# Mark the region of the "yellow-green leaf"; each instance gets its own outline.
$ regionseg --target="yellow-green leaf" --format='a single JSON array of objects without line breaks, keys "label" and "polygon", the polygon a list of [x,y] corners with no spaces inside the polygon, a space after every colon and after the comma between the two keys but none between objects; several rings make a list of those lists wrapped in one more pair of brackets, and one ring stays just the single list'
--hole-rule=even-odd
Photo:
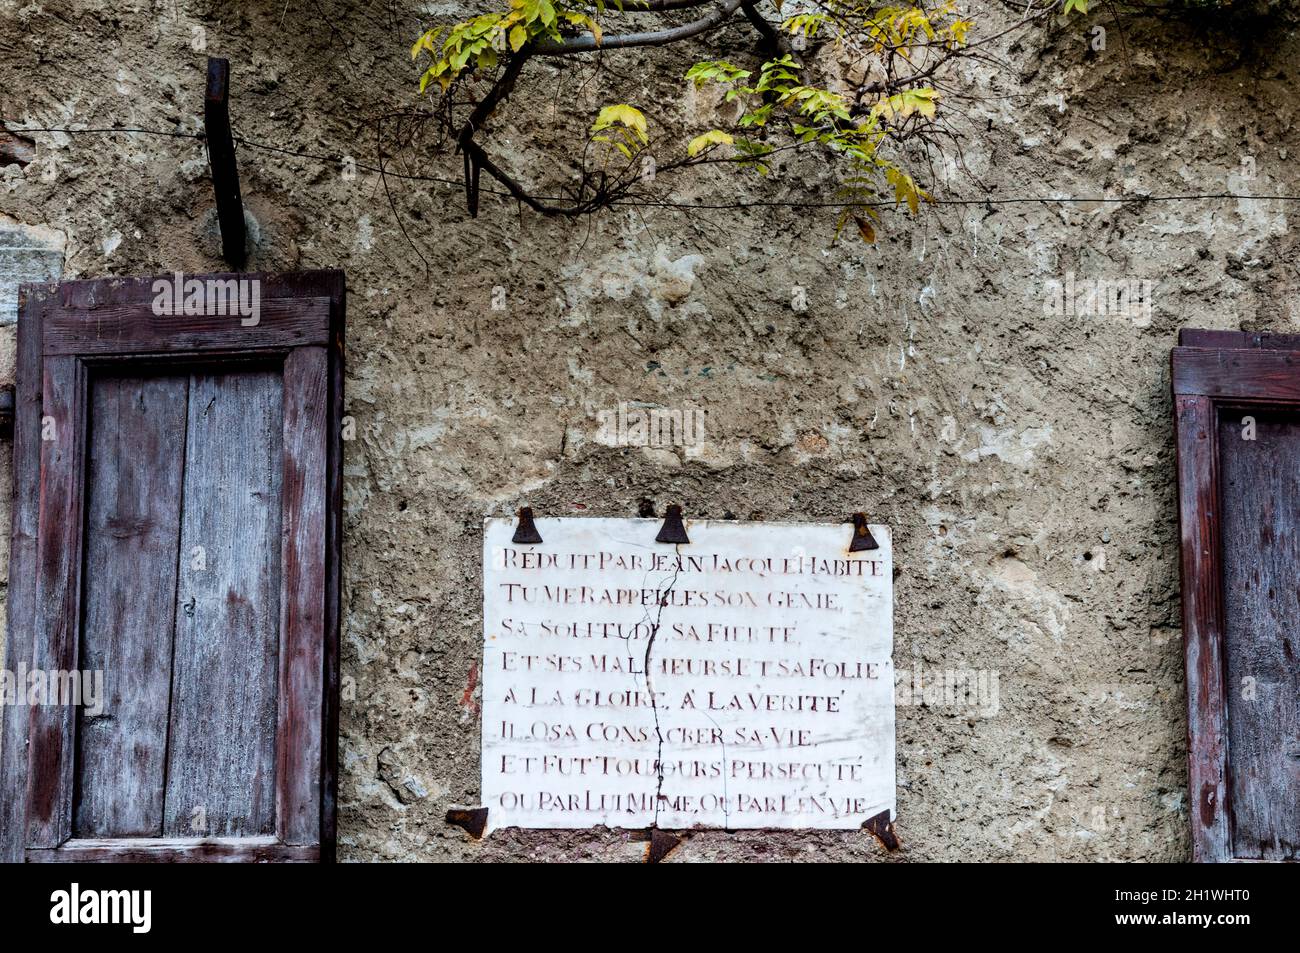
[{"label": "yellow-green leaf", "polygon": [[935,118],[940,95],[937,90],[930,88],[907,89],[900,93],[880,100],[873,106],[872,117],[883,115],[887,120],[897,116],[906,117],[917,111],[926,118]]},{"label": "yellow-green leaf", "polygon": [[591,132],[596,132],[609,128],[614,125],[621,125],[633,131],[641,141],[646,141],[648,137],[647,130],[647,121],[642,112],[629,104],[615,104],[601,108]]},{"label": "yellow-green leaf", "polygon": [[509,43],[512,51],[518,52],[527,40],[527,31],[525,27],[521,25],[516,25],[510,30],[509,37]]},{"label": "yellow-green leaf", "polygon": [[687,151],[688,156],[693,158],[708,148],[717,145],[731,145],[734,141],[733,136],[720,130],[715,129],[696,137],[688,144]]},{"label": "yellow-green leaf", "polygon": [[435,52],[434,43],[445,28],[441,26],[424,32],[416,41],[411,50],[411,57],[414,61],[422,50],[426,50],[432,54]]}]

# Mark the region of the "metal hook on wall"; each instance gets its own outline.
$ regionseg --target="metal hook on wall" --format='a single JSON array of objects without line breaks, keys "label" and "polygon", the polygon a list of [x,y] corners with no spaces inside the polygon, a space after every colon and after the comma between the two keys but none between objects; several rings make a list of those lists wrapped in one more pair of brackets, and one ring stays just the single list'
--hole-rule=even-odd
[{"label": "metal hook on wall", "polygon": [[246,255],[246,231],[241,191],[229,115],[229,82],[230,68],[228,59],[209,57],[207,63],[207,76],[204,107],[204,125],[224,259],[235,269],[242,268]]}]

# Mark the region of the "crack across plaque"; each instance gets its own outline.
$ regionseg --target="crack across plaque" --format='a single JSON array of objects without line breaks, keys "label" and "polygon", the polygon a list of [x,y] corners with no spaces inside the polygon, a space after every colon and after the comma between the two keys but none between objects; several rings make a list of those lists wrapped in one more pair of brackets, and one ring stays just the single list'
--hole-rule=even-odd
[{"label": "crack across plaque", "polygon": [[[670,596],[681,573],[681,559],[677,558],[671,579],[665,588],[657,590],[657,610],[654,621],[650,623],[650,631],[643,659],[643,677],[647,693],[650,699],[657,744],[655,760],[656,787],[653,802],[654,810],[651,826],[657,829],[665,775],[663,756],[663,748],[664,740],[655,689],[651,676],[651,657],[661,624],[663,612],[667,608]],[[674,544],[675,554],[680,557],[680,544]],[[648,610],[644,621],[650,621]]]},{"label": "crack across plaque", "polygon": [[[658,597],[657,611],[652,622],[648,610],[642,620],[650,623],[650,632],[643,658],[643,677],[647,694],[650,700],[657,745],[655,759],[656,786],[653,801],[654,807],[651,828],[657,830],[666,774],[663,757],[664,738],[656,692],[652,678],[652,654],[662,623],[662,617],[682,570],[681,544],[674,544],[674,569],[667,586],[656,590]],[[723,829],[730,828],[730,813],[726,772],[721,775],[723,790]],[[727,756],[726,740],[720,740],[724,763]],[[712,716],[705,712],[711,723],[718,729],[718,723]]]}]

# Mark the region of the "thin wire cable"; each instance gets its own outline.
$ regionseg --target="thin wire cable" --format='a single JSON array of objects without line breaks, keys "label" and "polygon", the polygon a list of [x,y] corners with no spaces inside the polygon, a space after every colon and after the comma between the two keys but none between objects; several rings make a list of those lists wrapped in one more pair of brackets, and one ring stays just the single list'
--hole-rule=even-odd
[{"label": "thin wire cable", "polygon": [[[1132,204],[1230,200],[1300,202],[1300,195],[1280,194],[1256,195],[1226,191],[1202,193],[1140,194],[1122,196],[1024,196],[961,198],[931,198],[926,204],[945,206],[991,206],[1030,204]],[[663,200],[646,197],[613,200],[609,205],[695,210],[735,210],[749,208],[889,208],[898,205],[892,201],[866,202],[799,200],[749,200],[721,203]],[[138,134],[206,141],[205,134],[129,127],[73,128],[36,127],[14,127],[1,117],[0,122],[12,133],[115,134]],[[233,141],[248,148],[340,166],[345,165],[346,156],[311,152],[276,146],[236,135]],[[356,169],[402,180],[429,182],[459,189],[463,184],[461,180],[445,177],[396,172],[388,168],[353,160]],[[509,191],[484,186],[480,191],[509,198]],[[559,201],[564,197],[540,196],[540,200]]]}]

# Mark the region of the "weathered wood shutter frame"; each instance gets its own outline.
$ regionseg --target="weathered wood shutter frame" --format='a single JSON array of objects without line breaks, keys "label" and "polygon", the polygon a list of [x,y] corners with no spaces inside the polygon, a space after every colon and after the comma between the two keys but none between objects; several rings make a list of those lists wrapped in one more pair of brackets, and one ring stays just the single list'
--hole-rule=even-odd
[{"label": "weathered wood shutter frame", "polygon": [[[302,273],[193,275],[186,278],[260,281],[260,323],[242,327],[238,315],[156,315],[152,311],[154,278],[77,281],[20,288],[14,451],[15,494],[10,572],[7,668],[76,670],[79,641],[88,375],[97,368],[122,365],[156,369],[282,360],[284,398],[279,693],[276,741],[276,832],[269,838],[71,840],[74,710],[71,706],[7,706],[0,743],[0,861],[129,860],[333,860],[336,823],[344,277],[338,270]],[[43,416],[73,440],[42,441]],[[306,492],[314,481],[324,481],[324,494]]]},{"label": "weathered wood shutter frame", "polygon": [[1245,858],[1234,857],[1230,779],[1224,553],[1219,428],[1220,414],[1232,410],[1245,413],[1278,411],[1300,416],[1300,336],[1221,331],[1183,330],[1170,358],[1177,432],[1179,509],[1181,537],[1182,602],[1188,707],[1189,809],[1193,858],[1197,862],[1230,862]]}]

